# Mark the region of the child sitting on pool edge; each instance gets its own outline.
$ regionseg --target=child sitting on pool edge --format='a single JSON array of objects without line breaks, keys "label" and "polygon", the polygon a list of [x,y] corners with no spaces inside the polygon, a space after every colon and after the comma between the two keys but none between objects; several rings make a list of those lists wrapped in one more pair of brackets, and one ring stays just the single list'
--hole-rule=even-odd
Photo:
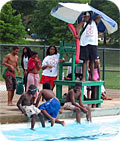
[{"label": "child sitting on pool edge", "polygon": [[[46,117],[47,117],[47,119],[51,121],[51,126],[55,125],[54,124],[54,123],[58,123],[64,126],[65,126],[65,122],[63,121],[58,120],[57,118],[59,111],[60,113],[60,109],[61,105],[60,102],[57,97],[56,97],[54,93],[50,88],[51,86],[49,82],[47,82],[43,84],[43,90],[41,90],[38,96],[36,103],[36,108],[37,106]],[[38,107],[38,105],[40,100],[42,96],[46,101],[46,102],[42,104]]]},{"label": "child sitting on pool edge", "polygon": [[43,116],[41,112],[41,110],[40,110],[33,105],[34,104],[33,102],[34,96],[37,90],[38,90],[36,86],[34,85],[30,85],[28,89],[28,91],[21,95],[21,96],[17,103],[17,106],[22,113],[26,116],[30,118],[31,118],[31,128],[33,131],[36,119],[37,114],[38,115],[41,123],[43,128],[44,126],[45,128],[45,121]]}]

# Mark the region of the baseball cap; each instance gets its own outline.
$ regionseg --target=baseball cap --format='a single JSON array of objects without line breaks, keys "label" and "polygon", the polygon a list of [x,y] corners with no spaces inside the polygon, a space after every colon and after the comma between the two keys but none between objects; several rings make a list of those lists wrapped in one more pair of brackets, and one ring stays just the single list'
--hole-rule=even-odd
[{"label": "baseball cap", "polygon": [[88,12],[84,12],[83,15],[86,16],[90,16],[90,13]]}]

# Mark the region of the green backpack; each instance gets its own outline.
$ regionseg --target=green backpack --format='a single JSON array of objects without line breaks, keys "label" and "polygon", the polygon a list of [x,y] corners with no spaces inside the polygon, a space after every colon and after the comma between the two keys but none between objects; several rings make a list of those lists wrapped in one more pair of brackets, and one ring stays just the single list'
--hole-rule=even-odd
[{"label": "green backpack", "polygon": [[5,80],[5,75],[7,68],[6,66],[4,70],[2,73],[2,76]]},{"label": "green backpack", "polygon": [[24,89],[23,78],[21,77],[16,77],[17,82],[16,93],[16,94],[20,95],[24,93]]}]

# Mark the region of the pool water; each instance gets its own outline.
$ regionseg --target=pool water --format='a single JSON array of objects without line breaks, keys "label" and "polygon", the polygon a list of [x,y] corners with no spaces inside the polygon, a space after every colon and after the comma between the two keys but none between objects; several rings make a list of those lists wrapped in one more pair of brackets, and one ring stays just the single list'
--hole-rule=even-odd
[{"label": "pool water", "polygon": [[114,141],[119,141],[120,139],[120,114],[119,116],[115,116],[99,117],[92,118],[92,123],[89,123],[85,120],[87,119],[82,119],[81,124],[76,123],[75,120],[67,120],[65,119],[66,122],[66,126],[64,127],[58,124],[56,124],[52,127],[51,128],[50,123],[46,123],[46,127],[44,128],[42,128],[40,123],[36,123],[35,127],[35,131],[30,130],[30,123],[9,124],[0,125],[1,131],[4,136],[7,139],[13,141],[92,141],[90,140],[99,141],[107,141],[105,140]]}]

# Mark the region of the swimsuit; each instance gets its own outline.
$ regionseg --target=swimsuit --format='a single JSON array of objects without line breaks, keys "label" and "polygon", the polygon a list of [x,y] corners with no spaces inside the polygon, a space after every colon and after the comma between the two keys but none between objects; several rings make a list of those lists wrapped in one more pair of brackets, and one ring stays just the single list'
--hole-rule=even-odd
[{"label": "swimsuit", "polygon": [[16,77],[15,72],[14,74],[11,70],[7,69],[5,73],[5,76],[4,76],[6,84],[7,91],[12,91],[16,89]]},{"label": "swimsuit", "polygon": [[29,106],[23,106],[23,108],[25,111],[28,117],[30,117],[35,114],[37,115],[42,111],[40,110],[36,107],[34,106],[36,105],[31,105]]},{"label": "swimsuit", "polygon": [[38,107],[40,110],[46,110],[48,114],[52,116],[54,118],[56,118],[60,109],[61,105],[59,101],[55,98],[53,98],[49,100],[42,104]]}]

